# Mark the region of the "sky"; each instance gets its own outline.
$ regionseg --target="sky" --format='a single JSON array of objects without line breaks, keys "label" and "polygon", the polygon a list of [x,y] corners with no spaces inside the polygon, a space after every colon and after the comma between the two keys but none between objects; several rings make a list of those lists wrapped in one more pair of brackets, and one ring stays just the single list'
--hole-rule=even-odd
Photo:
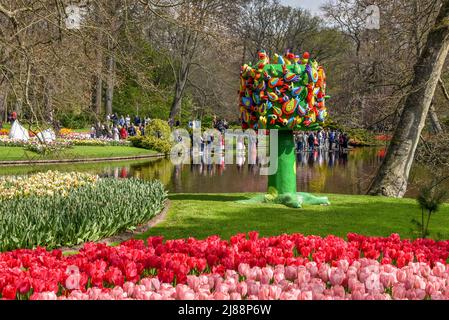
[{"label": "sky", "polygon": [[328,1],[324,0],[280,0],[281,4],[288,5],[294,7],[301,7],[307,9],[312,12],[312,13],[317,15],[320,14],[320,6],[326,3]]}]

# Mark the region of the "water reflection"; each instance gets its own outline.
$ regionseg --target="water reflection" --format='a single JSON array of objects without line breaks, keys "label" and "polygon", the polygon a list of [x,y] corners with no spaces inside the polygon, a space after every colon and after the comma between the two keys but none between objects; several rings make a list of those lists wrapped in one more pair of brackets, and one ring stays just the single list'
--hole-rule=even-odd
[{"label": "water reflection", "polygon": [[[113,163],[115,162],[71,165],[44,166],[4,168],[0,168],[0,174],[22,174],[50,170],[92,172],[104,177],[126,178],[131,177],[148,180],[153,179],[160,179],[171,193],[209,193],[232,192],[266,192],[267,177],[259,174],[260,162],[255,151],[251,153],[250,148],[249,155],[243,152],[237,152],[233,155],[234,165],[225,164],[224,156],[219,157],[215,164],[206,164],[203,157],[197,164],[181,165],[173,165],[169,159],[159,159],[148,161]],[[385,150],[378,148],[358,148],[343,153],[318,150],[311,152],[302,152],[297,154],[297,178],[298,190],[307,192],[322,193],[363,194],[385,155]],[[413,168],[412,177],[424,176],[426,174],[419,168]],[[408,192],[409,196],[416,194],[416,188],[412,181]]]},{"label": "water reflection", "polygon": [[[234,155],[234,165],[225,164],[225,157],[221,156],[215,164],[206,164],[203,157],[199,164],[181,165],[174,165],[167,159],[162,159],[145,163],[131,164],[125,167],[115,168],[104,168],[99,175],[119,178],[128,177],[136,177],[142,179],[160,179],[167,187],[170,192],[181,193],[196,193],[207,192],[211,193],[228,192],[266,192],[267,177],[259,175],[260,165],[255,151],[249,154],[239,152]],[[367,148],[365,149],[357,149],[344,153],[316,150],[312,152],[302,152],[297,154],[297,174],[298,190],[319,193],[336,193],[359,194],[364,193],[368,183],[382,159],[377,149]]]}]

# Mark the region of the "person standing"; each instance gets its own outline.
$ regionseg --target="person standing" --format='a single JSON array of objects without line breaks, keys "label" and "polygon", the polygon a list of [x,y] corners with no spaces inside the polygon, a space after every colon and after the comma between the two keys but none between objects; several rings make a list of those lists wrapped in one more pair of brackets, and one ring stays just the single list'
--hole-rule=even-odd
[{"label": "person standing", "polygon": [[335,134],[334,130],[331,130],[329,134],[329,150],[332,151],[335,139]]},{"label": "person standing", "polygon": [[304,134],[305,133],[301,132],[300,133],[296,135],[297,150],[298,152],[302,152],[304,147],[303,145],[304,137],[303,138]]},{"label": "person standing", "polygon": [[342,132],[339,136],[339,152],[343,152],[344,146],[344,135]]},{"label": "person standing", "polygon": [[128,128],[131,124],[131,119],[129,115],[130,114],[128,114],[125,119],[125,123]]},{"label": "person standing", "polygon": [[136,131],[134,125],[130,125],[128,128],[128,135],[132,137],[136,135]]},{"label": "person standing", "polygon": [[113,140],[115,141],[119,141],[120,137],[120,134],[118,129],[116,125],[114,125],[113,130]]},{"label": "person standing", "polygon": [[125,140],[125,138],[126,140],[128,136],[128,132],[126,126],[122,126],[120,130],[120,138]]},{"label": "person standing", "polygon": [[335,145],[335,149],[341,150],[340,149],[340,132],[338,129],[335,134],[335,138],[334,141]]},{"label": "person standing", "polygon": [[123,127],[125,124],[125,120],[123,116],[122,114],[118,122],[121,127]]},{"label": "person standing", "polygon": [[303,132],[303,150],[301,151],[306,151],[307,147],[308,139],[308,134],[307,132]]},{"label": "person standing", "polygon": [[90,131],[90,135],[91,139],[94,139],[96,136],[96,130],[95,125],[92,125]]},{"label": "person standing", "polygon": [[309,151],[313,151],[314,149],[315,140],[315,136],[313,132],[310,132],[308,138],[308,143]]}]

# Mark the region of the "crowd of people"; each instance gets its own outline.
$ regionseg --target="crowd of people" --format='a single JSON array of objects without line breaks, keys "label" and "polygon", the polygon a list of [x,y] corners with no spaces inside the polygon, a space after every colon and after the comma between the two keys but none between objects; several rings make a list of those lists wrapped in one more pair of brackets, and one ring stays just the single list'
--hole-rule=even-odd
[{"label": "crowd of people", "polygon": [[216,129],[222,133],[223,135],[225,132],[229,127],[228,122],[227,123],[226,119],[216,119],[218,118],[214,115],[212,123],[214,129]]},{"label": "crowd of people", "polygon": [[348,149],[349,141],[349,136],[345,133],[339,130],[333,130],[325,129],[325,130],[305,132],[298,132],[295,136],[295,140],[297,148],[297,151],[301,152],[302,151],[327,150],[331,151],[335,150],[342,151]]},{"label": "crowd of people", "polygon": [[145,126],[149,123],[150,119],[149,117],[145,118],[142,118],[137,115],[132,117],[130,115],[122,116],[124,115],[119,116],[115,113],[113,114],[107,115],[105,124],[99,123],[92,125],[90,133],[91,138],[103,138],[112,139],[117,141],[121,139],[126,139],[131,136],[145,135]]}]

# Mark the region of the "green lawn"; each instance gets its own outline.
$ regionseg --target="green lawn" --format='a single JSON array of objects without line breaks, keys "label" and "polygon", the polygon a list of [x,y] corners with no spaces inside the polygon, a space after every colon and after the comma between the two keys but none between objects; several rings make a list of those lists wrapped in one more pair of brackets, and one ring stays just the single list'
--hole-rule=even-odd
[{"label": "green lawn", "polygon": [[149,155],[156,154],[156,151],[149,150],[126,146],[74,146],[73,148],[65,150],[60,153],[56,153],[48,156],[44,156],[30,151],[26,151],[20,147],[0,147],[0,161],[32,160],[63,159],[79,159],[102,158]]},{"label": "green lawn", "polygon": [[[327,207],[321,206],[306,206],[302,209],[291,209],[280,205],[262,204],[242,204],[235,202],[253,196],[248,194],[174,194],[169,196],[171,204],[166,220],[157,225],[138,238],[145,238],[149,236],[161,235],[168,239],[192,237],[203,238],[216,234],[226,238],[241,232],[257,231],[264,236],[278,235],[284,233],[300,233],[308,235],[315,235],[326,236],[331,234],[343,237],[352,232],[372,236],[388,236],[393,233],[399,233],[402,238],[416,238],[417,234],[412,233],[412,219],[421,219],[420,211],[414,199],[392,199],[367,196],[327,195],[333,205]],[[431,220],[430,229],[432,238],[449,238],[449,205],[445,205],[440,212],[436,213]]]}]

